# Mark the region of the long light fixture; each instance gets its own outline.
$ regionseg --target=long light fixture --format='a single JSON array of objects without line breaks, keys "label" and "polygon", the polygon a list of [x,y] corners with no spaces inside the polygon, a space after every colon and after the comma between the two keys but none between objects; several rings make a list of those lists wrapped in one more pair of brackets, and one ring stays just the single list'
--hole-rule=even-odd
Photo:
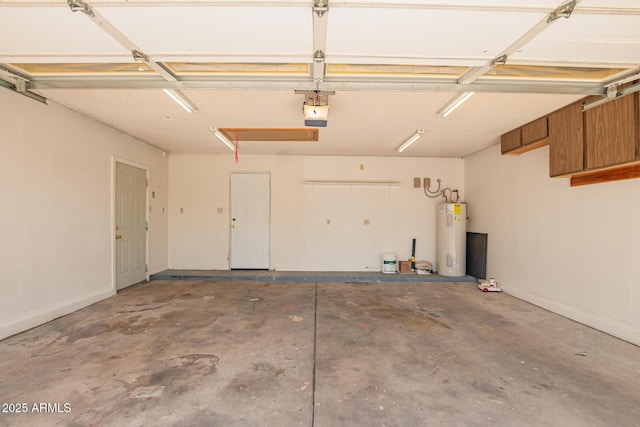
[{"label": "long light fixture", "polygon": [[471,97],[476,92],[462,92],[454,97],[441,108],[437,113],[440,114],[443,118],[446,117]]},{"label": "long light fixture", "polygon": [[235,151],[235,147],[233,143],[216,127],[211,127],[210,130],[213,134],[225,144],[230,150]]},{"label": "long light fixture", "polygon": [[397,148],[397,152],[400,153],[404,151],[406,149],[416,141],[424,134],[425,134],[425,130],[421,129],[418,129],[415,134],[414,134],[401,145]]},{"label": "long light fixture", "polygon": [[183,108],[189,113],[192,113],[198,109],[181,91],[172,89],[162,89],[164,93],[170,97]]}]

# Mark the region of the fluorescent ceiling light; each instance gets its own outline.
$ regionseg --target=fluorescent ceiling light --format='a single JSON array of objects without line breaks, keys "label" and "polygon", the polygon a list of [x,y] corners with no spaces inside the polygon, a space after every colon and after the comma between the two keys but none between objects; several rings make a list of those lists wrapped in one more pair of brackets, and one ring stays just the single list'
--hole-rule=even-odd
[{"label": "fluorescent ceiling light", "polygon": [[462,92],[454,97],[437,112],[439,114],[443,117],[447,117],[450,114],[467,100],[476,92]]},{"label": "fluorescent ceiling light", "polygon": [[227,147],[233,151],[235,151],[235,147],[233,143],[217,128],[215,127],[211,127],[210,129],[214,134],[214,135],[222,141]]},{"label": "fluorescent ceiling light", "polygon": [[189,113],[191,113],[198,110],[196,107],[181,91],[172,89],[162,89],[164,93],[170,97],[183,108]]},{"label": "fluorescent ceiling light", "polygon": [[422,129],[418,129],[414,135],[413,135],[400,146],[397,149],[398,153],[400,153],[403,151],[420,138],[425,132],[426,131]]}]

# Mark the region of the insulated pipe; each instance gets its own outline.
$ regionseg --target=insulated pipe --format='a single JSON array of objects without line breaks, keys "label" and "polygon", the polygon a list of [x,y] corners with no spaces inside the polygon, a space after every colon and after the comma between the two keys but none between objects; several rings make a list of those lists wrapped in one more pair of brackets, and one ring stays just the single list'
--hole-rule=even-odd
[{"label": "insulated pipe", "polygon": [[415,256],[416,242],[416,238],[413,238],[412,241],[412,245],[411,264],[411,270],[414,271],[415,271]]}]

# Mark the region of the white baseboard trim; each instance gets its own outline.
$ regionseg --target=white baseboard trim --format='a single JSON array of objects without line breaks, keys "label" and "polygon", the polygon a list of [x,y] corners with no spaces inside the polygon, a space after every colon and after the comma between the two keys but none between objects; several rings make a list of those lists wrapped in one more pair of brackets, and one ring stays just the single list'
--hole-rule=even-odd
[{"label": "white baseboard trim", "polygon": [[66,301],[60,302],[35,310],[29,312],[17,319],[10,319],[4,320],[0,327],[0,340],[27,330],[83,308],[117,294],[114,289],[110,288],[109,289],[92,292],[70,301]]},{"label": "white baseboard trim", "polygon": [[631,325],[611,319],[609,319],[565,305],[556,301],[550,300],[535,294],[508,287],[505,289],[503,286],[503,291],[508,294],[525,301],[570,319],[600,331],[636,345],[640,345],[640,331]]}]

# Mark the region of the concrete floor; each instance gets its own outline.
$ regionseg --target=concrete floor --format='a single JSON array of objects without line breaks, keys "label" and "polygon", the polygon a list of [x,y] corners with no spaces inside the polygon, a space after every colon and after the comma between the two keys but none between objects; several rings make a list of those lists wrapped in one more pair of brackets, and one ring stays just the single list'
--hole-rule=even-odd
[{"label": "concrete floor", "polygon": [[[113,298],[0,342],[0,400],[5,411],[15,411],[15,404],[27,403],[27,413],[0,412],[0,425],[121,426],[589,426],[637,426],[640,419],[640,348],[502,294],[484,294],[471,283],[384,283],[156,281],[126,289]],[[35,412],[32,404],[49,403],[48,413]]]}]

